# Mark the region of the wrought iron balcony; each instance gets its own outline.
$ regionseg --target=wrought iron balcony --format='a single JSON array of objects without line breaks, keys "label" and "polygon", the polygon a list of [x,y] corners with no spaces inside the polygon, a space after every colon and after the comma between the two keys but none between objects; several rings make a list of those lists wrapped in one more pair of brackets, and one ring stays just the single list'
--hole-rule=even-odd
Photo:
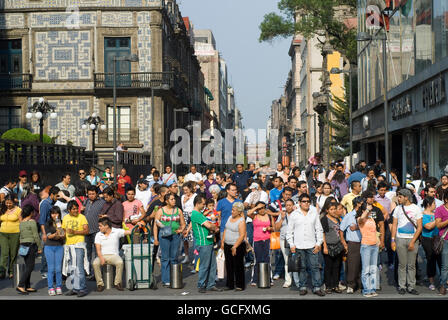
[{"label": "wrought iron balcony", "polygon": [[[148,88],[168,90],[172,88],[174,84],[174,72],[138,72],[136,73],[116,73],[116,87],[119,89],[150,89]],[[94,73],[94,89],[112,89],[114,84],[114,73]]]},{"label": "wrought iron balcony", "polygon": [[32,76],[31,74],[19,73],[0,73],[0,89],[3,90],[31,90],[32,86]]}]

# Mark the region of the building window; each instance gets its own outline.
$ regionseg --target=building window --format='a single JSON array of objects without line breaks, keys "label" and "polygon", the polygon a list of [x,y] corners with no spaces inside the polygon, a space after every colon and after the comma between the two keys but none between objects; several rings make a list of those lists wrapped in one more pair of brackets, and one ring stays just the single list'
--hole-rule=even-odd
[{"label": "building window", "polygon": [[[131,106],[117,106],[117,112],[116,114],[117,118],[117,142],[126,141],[131,141]],[[113,113],[113,106],[108,105],[107,108],[107,139],[109,143],[113,141],[114,124]]]},{"label": "building window", "polygon": [[13,106],[15,107],[0,107],[0,134],[1,134],[13,128],[18,128],[22,126],[20,124],[21,120],[21,107],[17,107]]}]

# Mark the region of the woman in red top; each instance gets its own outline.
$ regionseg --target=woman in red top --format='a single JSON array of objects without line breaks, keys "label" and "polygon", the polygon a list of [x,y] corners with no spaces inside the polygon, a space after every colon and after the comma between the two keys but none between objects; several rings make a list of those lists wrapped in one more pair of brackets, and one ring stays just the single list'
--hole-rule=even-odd
[{"label": "woman in red top", "polygon": [[[259,263],[270,263],[270,235],[274,230],[273,225],[273,221],[271,216],[267,214],[266,204],[264,202],[258,201],[253,209],[249,210],[247,214],[249,218],[253,219],[253,234],[255,257],[256,263],[254,266],[254,270],[251,285],[256,286],[258,279],[258,275]],[[271,280],[271,285],[273,285],[272,278]]]}]

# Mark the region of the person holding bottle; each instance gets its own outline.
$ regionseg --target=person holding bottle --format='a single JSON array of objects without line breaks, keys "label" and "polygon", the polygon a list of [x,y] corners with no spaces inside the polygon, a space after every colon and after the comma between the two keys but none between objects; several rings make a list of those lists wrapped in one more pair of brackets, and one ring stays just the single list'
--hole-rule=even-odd
[{"label": "person holding bottle", "polygon": [[62,228],[61,212],[59,207],[53,206],[50,210],[50,218],[45,225],[45,229],[47,233],[47,240],[45,241],[44,252],[47,261],[48,269],[47,279],[48,287],[48,294],[51,296],[62,295],[62,265],[64,250],[63,246],[64,244],[65,234]]}]

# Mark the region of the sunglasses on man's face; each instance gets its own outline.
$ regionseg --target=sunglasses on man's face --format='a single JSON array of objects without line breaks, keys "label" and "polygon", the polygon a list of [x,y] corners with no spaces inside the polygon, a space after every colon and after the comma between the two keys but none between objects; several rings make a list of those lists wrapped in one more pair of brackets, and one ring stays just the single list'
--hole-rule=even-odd
[{"label": "sunglasses on man's face", "polygon": [[311,203],[311,201],[309,200],[305,200],[300,202],[304,203]]},{"label": "sunglasses on man's face", "polygon": [[83,172],[79,172],[79,175],[85,175],[87,173]]}]

